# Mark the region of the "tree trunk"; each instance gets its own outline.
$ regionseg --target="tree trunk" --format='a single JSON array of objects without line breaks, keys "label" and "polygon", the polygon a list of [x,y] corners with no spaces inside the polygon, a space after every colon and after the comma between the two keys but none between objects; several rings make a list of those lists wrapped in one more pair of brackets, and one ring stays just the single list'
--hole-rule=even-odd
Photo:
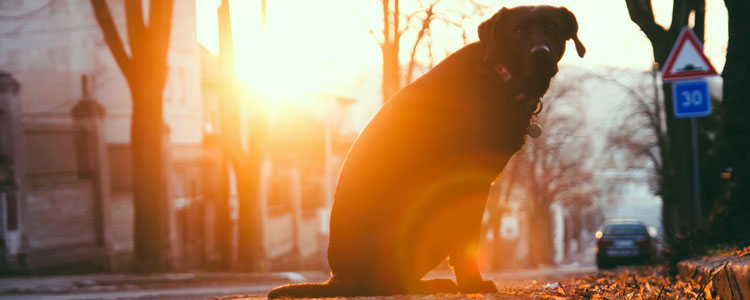
[{"label": "tree trunk", "polygon": [[530,234],[531,233],[530,257],[533,265],[539,266],[552,264],[553,260],[552,253],[553,244],[551,236],[551,224],[550,219],[551,215],[549,211],[549,205],[543,206],[535,207],[533,211]]},{"label": "tree trunk", "polygon": [[219,169],[212,169],[213,172],[208,176],[217,176],[217,188],[214,194],[212,206],[213,206],[213,251],[218,257],[212,256],[212,266],[220,270],[229,270],[232,264],[233,254],[232,242],[233,226],[230,218],[229,193],[229,179],[228,171],[231,166],[230,162],[225,155],[221,153],[217,163]]},{"label": "tree trunk", "polygon": [[393,12],[389,10],[390,0],[381,0],[383,7],[384,27],[383,31],[384,35],[384,39],[381,45],[383,64],[383,74],[382,89],[383,103],[387,102],[394,94],[400,90],[401,84],[399,69],[399,45],[401,33],[399,29],[399,0],[395,0]]},{"label": "tree trunk", "polygon": [[[229,200],[231,196],[229,181],[230,169],[235,165],[232,159],[232,145],[238,137],[232,134],[231,130],[236,124],[231,122],[238,108],[234,106],[234,71],[234,54],[231,23],[228,1],[224,0],[217,9],[219,37],[219,51],[218,58],[220,71],[219,92],[219,106],[220,126],[219,130],[221,150],[221,169],[222,185],[219,193],[220,198],[216,200],[214,221],[216,233],[214,239],[219,258],[218,264],[221,269],[230,269],[234,264],[233,238],[234,232],[233,226],[230,216],[230,209]],[[239,172],[235,169],[234,175]]]},{"label": "tree trunk", "polygon": [[[234,65],[234,53],[231,23],[228,0],[223,0],[218,10],[219,19],[220,55],[221,72],[223,77],[220,94],[222,121],[221,129],[223,153],[233,167],[236,180],[239,205],[238,230],[238,261],[237,270],[263,272],[264,253],[263,248],[261,203],[258,194],[263,145],[265,138],[265,107],[258,105],[251,106],[252,118],[251,131],[249,136],[242,136],[240,128],[242,123],[241,108],[239,102]],[[250,148],[248,154],[243,150],[241,140],[250,138]]]},{"label": "tree trunk", "polygon": [[163,85],[155,84],[152,76],[143,74],[130,87],[133,100],[133,110],[131,130],[131,137],[133,176],[134,224],[134,246],[135,270],[141,272],[153,272],[166,270],[171,267],[170,246],[170,207],[167,192],[167,170],[165,162],[165,151],[164,138],[166,127],[162,120],[162,109],[161,105]]},{"label": "tree trunk", "polygon": [[501,226],[499,220],[497,221],[491,224],[490,228],[492,236],[492,256],[490,259],[491,270],[495,271],[500,269],[502,264],[502,257],[499,253],[507,251],[501,247],[503,246],[502,239],[500,232]]},{"label": "tree trunk", "polygon": [[397,44],[392,44],[388,45],[384,45],[382,50],[383,56],[383,81],[382,85],[383,95],[383,103],[387,102],[401,88],[400,83],[398,55],[398,48]]},{"label": "tree trunk", "polygon": [[244,163],[235,159],[234,164],[236,172],[237,186],[239,202],[238,247],[239,270],[245,271],[260,272],[265,271],[265,256],[263,247],[262,222],[262,218],[258,193],[260,179],[259,172],[259,167],[261,163],[261,157],[260,153],[256,152],[257,154],[251,155]]},{"label": "tree trunk", "polygon": [[498,179],[491,187],[485,209],[489,216],[487,223],[483,225],[480,234],[480,239],[485,239],[485,238],[489,232],[492,236],[490,265],[492,270],[498,270],[500,266],[500,252],[505,249],[501,250],[500,235],[500,219],[501,215],[500,202],[500,197],[501,185]]},{"label": "tree trunk", "polygon": [[[241,145],[237,143],[233,152],[232,159],[236,174],[239,203],[238,245],[240,270],[259,272],[266,271],[266,259],[263,244],[263,219],[261,207],[262,203],[259,193],[263,160],[267,129],[266,108],[261,101],[254,101],[250,109],[253,113],[249,136],[250,140],[248,153],[241,153]],[[238,140],[243,137],[237,134]],[[239,122],[236,127],[239,128]]]},{"label": "tree trunk", "polygon": [[163,105],[162,98],[168,68],[167,61],[172,20],[173,0],[149,1],[149,22],[144,22],[142,1],[125,1],[124,4],[131,56],[127,55],[106,1],[102,0],[90,0],[98,24],[103,34],[105,41],[129,86],[132,100],[131,143],[133,175],[134,229],[134,269],[144,272],[161,271],[172,267],[171,242],[171,202],[167,189],[168,177],[165,140],[166,127],[163,121]]},{"label": "tree trunk", "polygon": [[[662,221],[667,239],[695,225],[696,221],[696,213],[694,209],[695,193],[693,178],[691,136],[690,119],[678,119],[674,117],[671,84],[665,83],[663,87],[665,113],[666,117],[667,138],[666,145],[660,148],[662,159],[662,177],[660,189],[663,203],[662,212]],[[668,31],[655,23],[651,6],[651,1],[626,0],[631,20],[638,25],[649,39],[653,48],[654,59],[660,67],[663,67],[674,44],[682,28],[688,24],[689,15],[694,11],[695,21],[693,30],[702,42],[703,38],[705,9],[705,0],[674,0],[673,6],[672,22]]]},{"label": "tree trunk", "polygon": [[[692,174],[692,151],[689,119],[676,119],[673,113],[674,109],[671,83],[664,83],[663,87],[665,112],[667,128],[668,146],[664,152],[669,158],[670,165],[664,164],[662,194],[663,208],[663,219],[665,232],[669,238],[684,231],[689,228],[690,221],[694,219],[695,214],[693,210],[694,192]],[[660,61],[658,65],[663,66],[665,61]]]},{"label": "tree trunk", "polygon": [[724,104],[726,108],[724,112],[724,130],[728,141],[734,151],[731,153],[732,175],[732,185],[730,203],[730,219],[731,233],[734,239],[740,241],[750,240],[750,190],[750,120],[748,116],[750,112],[750,76],[748,72],[750,65],[750,19],[746,16],[750,15],[750,3],[743,0],[724,0],[728,13],[729,38],[725,66],[722,74],[724,81],[723,86]]}]

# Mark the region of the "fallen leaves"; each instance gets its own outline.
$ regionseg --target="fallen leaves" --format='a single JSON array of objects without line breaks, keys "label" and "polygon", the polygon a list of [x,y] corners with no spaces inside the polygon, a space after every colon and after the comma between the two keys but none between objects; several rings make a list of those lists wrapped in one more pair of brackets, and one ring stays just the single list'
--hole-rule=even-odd
[{"label": "fallen leaves", "polygon": [[666,276],[660,267],[639,267],[637,268],[623,268],[611,271],[605,271],[576,278],[571,278],[567,280],[543,285],[535,284],[524,287],[515,286],[511,290],[501,289],[501,293],[510,293],[535,299],[552,299],[556,300],[569,299],[596,300],[613,300],[618,299],[632,300],[699,299],[717,300],[711,281],[703,285],[699,284],[700,279],[672,277]]},{"label": "fallen leaves", "polygon": [[750,246],[748,246],[735,252],[735,256],[736,254],[739,258],[740,257],[750,256]]}]

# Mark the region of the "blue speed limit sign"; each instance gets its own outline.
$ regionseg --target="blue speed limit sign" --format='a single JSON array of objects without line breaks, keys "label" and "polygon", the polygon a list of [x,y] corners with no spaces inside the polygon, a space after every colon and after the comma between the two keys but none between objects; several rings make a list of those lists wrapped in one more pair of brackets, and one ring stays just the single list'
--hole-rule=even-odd
[{"label": "blue speed limit sign", "polygon": [[711,102],[707,80],[696,80],[694,81],[677,81],[673,82],[673,95],[674,113],[675,117],[680,118],[706,116],[711,114]]}]

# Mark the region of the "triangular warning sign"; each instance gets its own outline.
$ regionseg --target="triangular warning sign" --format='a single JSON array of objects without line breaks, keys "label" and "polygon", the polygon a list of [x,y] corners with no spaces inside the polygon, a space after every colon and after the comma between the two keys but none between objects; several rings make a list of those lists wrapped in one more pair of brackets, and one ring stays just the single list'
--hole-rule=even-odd
[{"label": "triangular warning sign", "polygon": [[689,26],[685,26],[682,30],[662,70],[662,80],[666,81],[673,80],[678,80],[711,76],[719,74],[717,72],[703,52],[703,48],[700,42]]}]

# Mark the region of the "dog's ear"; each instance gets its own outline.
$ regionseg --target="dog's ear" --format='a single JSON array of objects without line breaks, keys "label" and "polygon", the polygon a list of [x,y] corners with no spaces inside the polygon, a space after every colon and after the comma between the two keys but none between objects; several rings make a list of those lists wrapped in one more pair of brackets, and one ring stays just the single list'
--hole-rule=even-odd
[{"label": "dog's ear", "polygon": [[559,7],[562,14],[566,24],[566,28],[565,33],[566,39],[573,39],[576,49],[577,53],[581,58],[584,57],[586,50],[584,46],[578,37],[578,25],[577,20],[573,13],[564,7]]},{"label": "dog's ear", "polygon": [[489,42],[496,23],[502,16],[507,9],[507,8],[503,7],[491,17],[481,23],[478,28],[478,35],[481,42]]},{"label": "dog's ear", "polygon": [[485,45],[485,51],[483,59],[484,63],[494,64],[493,59],[497,47],[498,41],[496,41],[495,33],[495,29],[505,13],[508,9],[504,7],[491,17],[480,24],[478,28],[478,34],[480,42]]}]

